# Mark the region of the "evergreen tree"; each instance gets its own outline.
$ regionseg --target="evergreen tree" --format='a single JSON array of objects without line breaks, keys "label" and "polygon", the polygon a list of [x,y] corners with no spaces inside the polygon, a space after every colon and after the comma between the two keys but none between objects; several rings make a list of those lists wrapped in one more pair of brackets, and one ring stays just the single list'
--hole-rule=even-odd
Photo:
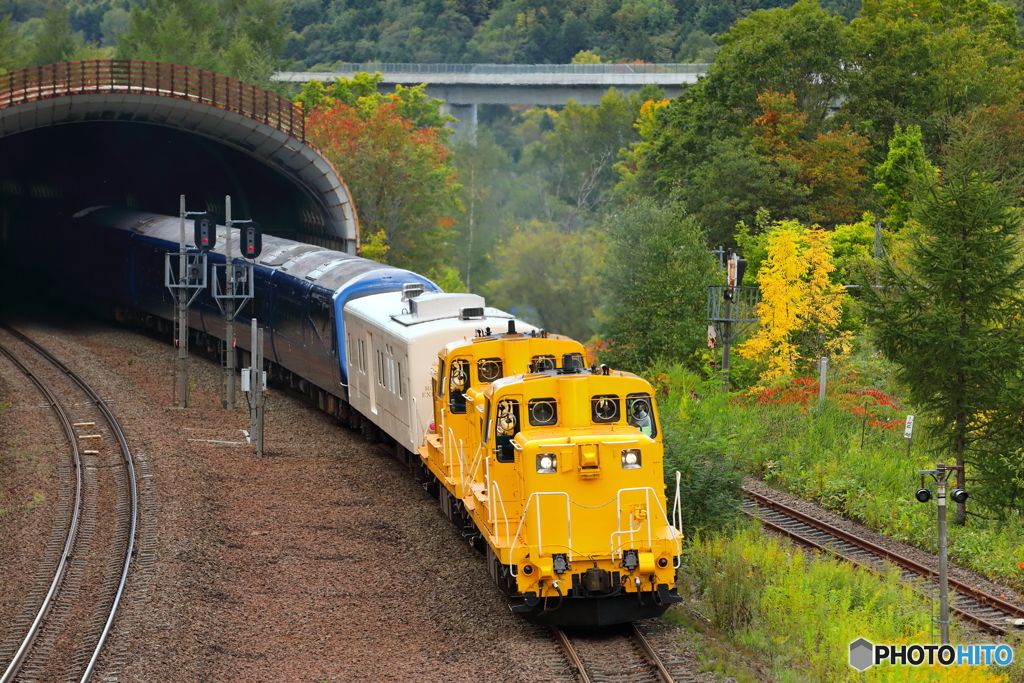
[{"label": "evergreen tree", "polygon": [[[1002,387],[1019,387],[1022,373],[1022,331],[1018,320],[1024,299],[1024,268],[1020,243],[1024,222],[1016,205],[1021,188],[1018,178],[997,172],[990,160],[1000,155],[991,129],[978,126],[962,130],[943,155],[941,181],[921,183],[916,189],[912,216],[919,225],[902,263],[884,262],[879,273],[880,288],[865,287],[865,305],[872,320],[878,348],[898,367],[897,376],[908,388],[911,400],[934,418],[929,424],[941,460],[951,456],[956,465],[992,472],[1001,454],[993,451],[994,428],[1007,422],[999,417],[1012,414],[1020,398],[1007,405]],[[988,491],[977,491],[979,500],[994,509],[1004,504]],[[956,516],[957,523],[965,522],[965,508],[959,505]],[[1019,411],[1009,422],[1020,419]]]},{"label": "evergreen tree", "polygon": [[63,7],[54,7],[46,13],[42,30],[36,37],[34,47],[30,53],[28,61],[31,66],[38,66],[61,62],[74,61],[79,54],[83,47],[82,41],[73,31],[69,22],[67,9]]}]

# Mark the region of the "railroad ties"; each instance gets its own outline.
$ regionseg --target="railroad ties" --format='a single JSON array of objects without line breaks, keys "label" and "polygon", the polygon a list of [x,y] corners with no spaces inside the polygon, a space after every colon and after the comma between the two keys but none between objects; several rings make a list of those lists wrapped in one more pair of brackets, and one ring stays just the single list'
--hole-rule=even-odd
[{"label": "railroad ties", "polygon": [[13,619],[14,627],[0,647],[0,683],[18,680],[88,680],[97,667],[123,592],[134,547],[138,509],[135,464],[121,428],[103,400],[92,388],[44,348],[11,327],[0,325],[0,349],[38,388],[57,417],[67,440],[66,461],[59,466],[60,492],[55,522],[32,590],[24,597],[22,613]]},{"label": "railroad ties", "polygon": [[612,627],[564,630],[557,627],[549,627],[552,637],[562,650],[579,683],[695,683],[696,679],[686,662],[675,652],[666,652],[651,635],[652,626],[642,622]]},{"label": "railroad ties", "polygon": [[[937,571],[900,554],[882,547],[759,493],[744,489],[745,499],[743,505],[744,512],[759,519],[767,527],[807,547],[831,553],[880,573],[884,571],[886,562],[894,563],[900,568],[901,578],[921,590],[937,581]],[[1002,635],[1020,619],[1024,619],[1024,609],[954,579],[950,578],[951,601],[950,608],[962,619],[986,631]]]}]

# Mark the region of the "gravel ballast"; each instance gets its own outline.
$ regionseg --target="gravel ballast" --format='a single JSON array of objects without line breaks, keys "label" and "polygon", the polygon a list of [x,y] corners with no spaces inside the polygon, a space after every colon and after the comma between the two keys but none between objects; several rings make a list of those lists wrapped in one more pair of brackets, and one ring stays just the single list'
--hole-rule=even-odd
[{"label": "gravel ballast", "polygon": [[[191,405],[185,409],[173,408],[175,351],[166,341],[90,318],[36,316],[9,320],[54,352],[95,387],[117,415],[139,459],[146,519],[140,527],[139,548],[125,601],[101,667],[108,680],[154,683],[165,681],[526,681],[573,680],[546,632],[512,614],[487,574],[483,556],[463,541],[432,499],[383,447],[373,445],[303,401],[272,388],[266,418],[266,457],[258,460],[243,436],[249,421],[243,393],[235,411],[221,409],[222,372],[217,362],[194,356],[190,359]],[[0,419],[4,451],[64,448],[38,399],[7,365],[0,365],[0,399],[15,403]],[[53,495],[46,493],[47,503],[19,516],[19,526],[0,525],[0,547],[25,550],[3,554],[5,576],[17,577],[18,591],[2,591],[0,608],[13,608],[34,577],[34,564],[53,522]],[[23,500],[29,491],[56,487],[52,463],[39,466],[40,474],[17,477],[17,460],[6,459],[0,472],[5,479],[4,500]],[[657,634],[664,647],[678,647],[679,630],[663,623]]]}]

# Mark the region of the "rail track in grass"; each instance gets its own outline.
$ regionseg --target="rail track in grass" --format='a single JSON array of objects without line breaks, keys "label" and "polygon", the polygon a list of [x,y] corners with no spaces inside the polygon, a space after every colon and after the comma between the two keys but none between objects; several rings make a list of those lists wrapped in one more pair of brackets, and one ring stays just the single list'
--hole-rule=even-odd
[{"label": "rail track in grass", "polygon": [[[743,511],[761,521],[764,526],[807,547],[831,553],[880,573],[888,561],[897,565],[904,580],[918,582],[934,582],[938,580],[937,571],[910,558],[859,537],[854,534],[798,510],[778,500],[744,488]],[[977,627],[998,635],[1005,635],[1008,630],[1024,624],[1024,609],[956,579],[948,578],[948,584],[951,591],[950,609],[962,619]]]},{"label": "rail track in grass", "polygon": [[39,576],[50,576],[49,581],[37,584],[27,596],[22,613],[14,618],[8,639],[0,648],[0,683],[43,680],[90,680],[97,667],[124,592],[133,553],[139,512],[135,463],[120,425],[101,397],[87,383],[45,348],[10,326],[0,323],[0,351],[34,383],[59,422],[68,442],[65,464],[61,466],[62,500],[58,504],[63,542],[44,553]]}]

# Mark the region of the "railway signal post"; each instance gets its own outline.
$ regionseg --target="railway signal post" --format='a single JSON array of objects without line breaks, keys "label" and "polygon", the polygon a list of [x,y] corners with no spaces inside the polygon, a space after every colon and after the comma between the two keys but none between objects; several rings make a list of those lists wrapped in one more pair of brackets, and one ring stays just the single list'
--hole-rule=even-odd
[{"label": "railway signal post", "polygon": [[[171,252],[165,253],[165,286],[177,295],[174,336],[178,352],[178,364],[175,397],[175,407],[184,408],[188,406],[189,396],[188,369],[188,307],[206,285],[207,259],[205,251],[198,254],[188,254],[186,248],[186,237],[185,220],[188,215],[195,216],[197,234],[203,226],[208,231],[211,218],[205,212],[186,212],[185,195],[180,195],[180,231],[179,250],[177,254],[177,276],[172,261],[175,255]],[[210,248],[214,245],[210,242],[200,247]],[[212,240],[215,241],[215,223]]]},{"label": "railway signal post", "polygon": [[730,386],[731,346],[736,337],[756,321],[755,312],[759,297],[759,288],[742,286],[742,280],[746,266],[746,260],[741,258],[731,249],[727,249],[725,259],[727,282],[726,286],[712,286],[708,287],[707,316],[713,330],[709,328],[709,348],[715,348],[720,341],[722,348],[721,375],[723,391],[728,391]]},{"label": "railway signal post", "polygon": [[[226,347],[224,367],[225,379],[222,407],[228,409],[235,409],[235,346],[234,319],[241,308],[254,294],[254,276],[252,264],[236,264],[232,255],[233,237],[232,232],[234,224],[251,224],[253,221],[233,221],[231,215],[231,197],[226,195],[226,242],[224,266],[214,266],[215,270],[224,267],[225,291],[220,291],[220,276],[214,278],[214,297],[225,318],[226,326]],[[244,238],[240,238],[240,247],[244,257],[247,252]]]},{"label": "railway signal post", "polygon": [[[946,508],[946,488],[948,483],[946,472],[950,470],[958,471],[958,484],[962,479],[963,467],[943,465],[939,463],[934,470],[921,470],[922,485],[915,494],[916,499],[923,503],[929,502],[932,496],[930,490],[924,486],[924,475],[932,476],[936,485],[938,540],[940,615],[938,620],[942,645],[949,645],[949,622],[948,567]],[[958,486],[950,492],[949,497],[957,504],[965,502],[968,496],[967,492]]]}]

